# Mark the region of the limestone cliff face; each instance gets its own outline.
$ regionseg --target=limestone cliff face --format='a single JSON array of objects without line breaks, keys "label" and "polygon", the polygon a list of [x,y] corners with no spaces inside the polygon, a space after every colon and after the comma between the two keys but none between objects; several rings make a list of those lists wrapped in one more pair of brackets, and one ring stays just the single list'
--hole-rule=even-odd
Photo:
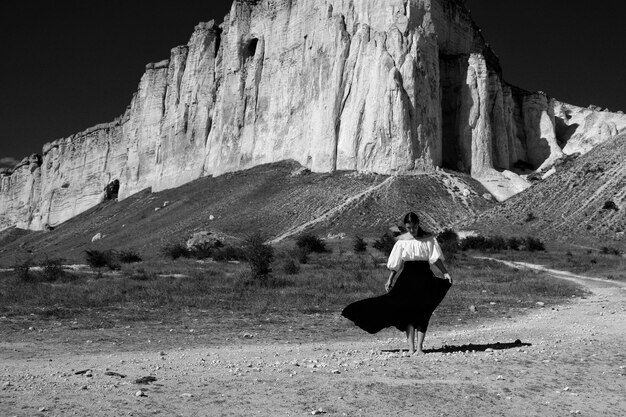
[{"label": "limestone cliff face", "polygon": [[115,179],[120,181],[119,199],[149,187],[154,191],[175,187],[203,176],[218,174],[291,158],[314,171],[353,170],[392,174],[413,174],[444,167],[466,172],[481,180],[514,183],[511,194],[529,185],[510,171],[519,164],[542,170],[565,153],[586,152],[598,143],[626,129],[626,116],[583,109],[558,102],[540,93],[529,93],[504,83],[498,59],[489,48],[460,0],[236,0],[221,27],[211,22],[197,26],[188,44],[172,49],[170,59],[149,65],[127,110],[118,120],[45,145],[42,158],[31,157],[10,172],[0,173],[0,228],[15,225],[36,230],[58,224],[102,201],[104,187]]}]

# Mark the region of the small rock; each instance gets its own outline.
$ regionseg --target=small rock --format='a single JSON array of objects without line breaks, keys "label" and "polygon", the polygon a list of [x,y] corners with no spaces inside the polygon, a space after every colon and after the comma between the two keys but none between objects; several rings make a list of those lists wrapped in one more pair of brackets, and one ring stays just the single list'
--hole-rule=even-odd
[{"label": "small rock", "polygon": [[84,374],[91,373],[91,370],[90,369],[86,369],[84,370],[77,371],[73,374],[78,375]]},{"label": "small rock", "polygon": [[322,408],[318,408],[320,409],[314,410],[310,413],[313,415],[318,415],[327,413],[322,409]]},{"label": "small rock", "polygon": [[136,398],[137,397],[143,397],[147,396],[143,390],[140,390],[135,393]]},{"label": "small rock", "polygon": [[562,390],[565,391],[569,391],[570,389],[570,387],[566,387]]},{"label": "small rock", "polygon": [[495,379],[500,380],[504,380],[504,377],[501,375],[497,375],[499,376]]},{"label": "small rock", "polygon": [[189,393],[184,393],[179,396],[186,398],[191,398],[193,395]]},{"label": "small rock", "polygon": [[342,373],[340,371],[335,369],[336,370],[332,370],[331,373],[334,374],[338,374]]},{"label": "small rock", "polygon": [[81,386],[80,390],[87,390],[88,388],[88,386],[86,385],[82,385],[84,386]]},{"label": "small rock", "polygon": [[122,378],[124,378],[127,376],[116,372],[111,371],[107,371],[107,372],[103,373],[108,376],[114,376]]},{"label": "small rock", "polygon": [[476,311],[476,306],[472,305],[469,306],[469,311],[473,313],[477,312]]},{"label": "small rock", "polygon": [[148,384],[152,382],[157,381],[157,378],[153,376],[147,376],[136,379],[134,382],[137,384]]},{"label": "small rock", "polygon": [[536,305],[540,306],[544,306],[546,304],[543,302],[539,301],[535,303],[537,304]]},{"label": "small rock", "polygon": [[45,407],[41,407],[40,409],[39,407],[39,412],[44,412],[49,410]]}]

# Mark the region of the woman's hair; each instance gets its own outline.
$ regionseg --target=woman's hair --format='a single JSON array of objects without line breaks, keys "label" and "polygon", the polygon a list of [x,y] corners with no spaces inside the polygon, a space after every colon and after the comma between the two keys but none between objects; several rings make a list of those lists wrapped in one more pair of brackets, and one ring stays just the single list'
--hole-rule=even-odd
[{"label": "woman's hair", "polygon": [[403,223],[405,224],[410,223],[419,223],[419,217],[413,212],[408,212],[404,217]]},{"label": "woman's hair", "polygon": [[[414,212],[410,212],[405,215],[403,220],[403,224],[412,223],[419,224],[419,217]],[[430,233],[426,231],[420,226],[418,226],[418,232],[416,237],[423,237],[428,236],[431,234]]]}]

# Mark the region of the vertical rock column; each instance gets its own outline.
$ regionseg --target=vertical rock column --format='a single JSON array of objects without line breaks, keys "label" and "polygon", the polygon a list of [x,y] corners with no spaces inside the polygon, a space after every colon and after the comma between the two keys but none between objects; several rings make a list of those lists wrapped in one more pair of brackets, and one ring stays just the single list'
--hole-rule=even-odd
[{"label": "vertical rock column", "polygon": [[204,159],[204,152],[208,135],[211,129],[217,87],[215,70],[217,50],[219,41],[219,31],[212,20],[211,22],[197,25],[188,45],[172,49],[167,72],[166,89],[164,104],[164,112],[160,128],[161,135],[156,146],[156,175],[153,191],[176,187],[201,177],[203,173]]}]

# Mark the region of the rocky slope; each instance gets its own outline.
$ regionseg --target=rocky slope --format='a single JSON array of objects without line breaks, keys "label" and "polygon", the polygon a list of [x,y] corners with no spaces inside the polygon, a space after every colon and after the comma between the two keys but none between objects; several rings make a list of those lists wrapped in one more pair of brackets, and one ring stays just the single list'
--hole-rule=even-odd
[{"label": "rocky slope", "polygon": [[130,106],[118,120],[45,145],[42,156],[29,157],[12,170],[0,173],[0,228],[15,226],[37,230],[57,225],[103,201],[105,186],[118,179],[120,200],[148,187],[155,191],[176,187],[205,176],[213,176],[292,158],[315,172],[346,170],[384,174],[409,174],[431,172],[439,166],[467,173],[479,180],[499,199],[505,199],[530,185],[511,171],[545,169],[565,153],[584,151],[626,129],[625,115],[579,108],[558,102],[542,93],[530,93],[504,83],[498,59],[488,46],[461,0],[298,0],[236,0],[221,26],[211,22],[198,25],[187,45],[173,48],[169,59],[148,65]]},{"label": "rocky slope", "polygon": [[[462,218],[475,215],[492,207],[495,203],[482,197],[486,190],[471,177],[441,171],[413,176],[389,176],[339,171],[332,173],[313,173],[291,161],[261,166],[216,177],[202,178],[177,188],[154,193],[143,191],[121,201],[108,201],[74,217],[53,230],[38,232],[10,229],[0,232],[0,265],[8,266],[25,259],[63,258],[73,262],[84,262],[85,249],[133,249],[146,259],[162,256],[161,250],[169,244],[185,242],[195,232],[212,231],[235,242],[258,230],[270,239],[283,239],[305,230],[324,236],[344,234],[349,240],[356,234],[379,237],[391,226],[399,223],[409,209],[418,212],[426,229],[437,230]],[[99,232],[103,238],[92,243],[92,238]]]},{"label": "rocky slope", "polygon": [[[623,159],[626,154],[626,135],[623,134],[602,144],[575,160],[565,160],[557,164],[555,173],[522,193],[479,215],[475,221],[465,223],[466,226],[490,235],[506,233],[526,234],[563,242],[575,242],[626,249],[626,166]],[[494,230],[494,225],[498,225],[498,231]]]}]

